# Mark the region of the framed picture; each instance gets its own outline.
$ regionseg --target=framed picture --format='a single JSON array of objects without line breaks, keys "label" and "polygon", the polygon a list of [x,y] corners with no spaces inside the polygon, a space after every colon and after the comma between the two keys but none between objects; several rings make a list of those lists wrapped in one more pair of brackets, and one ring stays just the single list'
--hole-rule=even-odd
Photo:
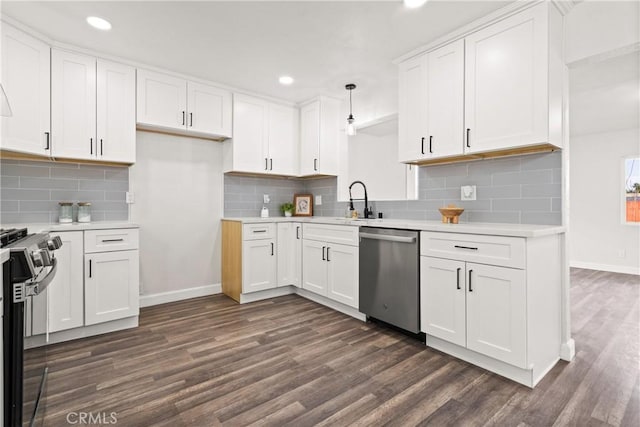
[{"label": "framed picture", "polygon": [[294,194],[294,216],[312,216],[313,214],[312,194]]}]

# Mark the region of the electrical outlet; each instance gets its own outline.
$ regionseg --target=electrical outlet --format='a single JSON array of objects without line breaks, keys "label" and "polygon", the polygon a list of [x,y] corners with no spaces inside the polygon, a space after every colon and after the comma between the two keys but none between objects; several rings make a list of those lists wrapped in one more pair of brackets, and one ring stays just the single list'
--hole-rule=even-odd
[{"label": "electrical outlet", "polygon": [[264,194],[263,197],[263,203],[265,203],[265,204],[270,202],[270,196],[268,194]]},{"label": "electrical outlet", "polygon": [[461,186],[461,200],[465,201],[466,200],[476,200],[476,186],[474,185],[471,185],[467,186]]},{"label": "electrical outlet", "polygon": [[315,205],[322,205],[322,196],[320,195],[316,195],[315,198]]},{"label": "electrical outlet", "polygon": [[126,203],[129,204],[133,204],[135,201],[134,193],[132,192],[126,192]]},{"label": "electrical outlet", "polygon": [[625,258],[626,256],[626,251],[623,249],[620,250],[619,249],[617,254],[619,258]]}]

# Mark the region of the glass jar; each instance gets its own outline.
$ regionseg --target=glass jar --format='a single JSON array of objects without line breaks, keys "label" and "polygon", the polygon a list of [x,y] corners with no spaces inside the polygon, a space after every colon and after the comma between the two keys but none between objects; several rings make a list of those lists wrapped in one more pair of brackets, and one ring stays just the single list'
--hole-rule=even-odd
[{"label": "glass jar", "polygon": [[86,223],[91,222],[91,203],[89,202],[78,202],[78,222],[81,223]]},{"label": "glass jar", "polygon": [[73,202],[59,202],[59,223],[73,223]]}]

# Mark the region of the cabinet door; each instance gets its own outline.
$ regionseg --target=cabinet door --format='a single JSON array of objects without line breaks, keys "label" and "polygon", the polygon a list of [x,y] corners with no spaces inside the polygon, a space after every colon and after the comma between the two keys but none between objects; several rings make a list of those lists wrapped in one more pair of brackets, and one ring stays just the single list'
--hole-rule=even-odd
[{"label": "cabinet door", "polygon": [[291,107],[271,104],[269,105],[268,128],[268,143],[269,173],[284,175],[297,175],[298,171],[299,156],[298,143],[298,109]]},{"label": "cabinet door", "polygon": [[186,100],[187,90],[185,80],[162,74],[144,70],[137,69],[137,122],[143,125],[158,128],[186,130],[187,110]]},{"label": "cabinet door", "polygon": [[346,144],[347,140],[346,134],[342,131],[343,127],[340,126],[343,122],[340,117],[340,101],[331,98],[321,97],[320,104],[320,134],[319,149],[318,172],[324,175],[338,175],[338,167],[339,157],[338,152],[339,144]]},{"label": "cabinet door", "polygon": [[427,334],[437,337],[461,346],[466,346],[466,313],[465,296],[466,292],[465,279],[465,262],[421,256],[420,285],[421,330]]},{"label": "cabinet door", "polygon": [[304,106],[300,110],[300,175],[313,175],[319,173],[319,152],[320,130],[320,104],[318,100]]},{"label": "cabinet door", "polygon": [[207,135],[213,135],[226,137],[230,137],[232,132],[232,95],[229,91],[215,87],[191,82],[187,82],[187,88],[188,116],[187,125],[187,129],[191,131]]},{"label": "cabinet door", "polygon": [[58,50],[52,49],[52,71],[51,75],[52,89],[52,152],[53,157],[75,159],[95,159],[97,150],[96,135],[96,58]]},{"label": "cabinet door", "polygon": [[129,251],[104,252],[85,255],[85,325],[90,325],[138,315],[139,311],[139,254],[137,250]]},{"label": "cabinet door", "polygon": [[247,293],[262,290],[275,288],[277,285],[277,276],[276,272],[277,266],[277,261],[275,243],[275,239],[264,239],[260,240],[243,241],[243,293]]},{"label": "cabinet door", "polygon": [[136,148],[135,69],[121,64],[101,60],[97,60],[97,136],[98,142],[97,149],[98,159],[107,161],[131,163],[135,163]]},{"label": "cabinet door", "polygon": [[83,231],[70,232],[51,233],[52,237],[59,236],[63,243],[62,247],[55,252],[58,264],[58,269],[55,277],[46,290],[49,300],[49,332],[55,332],[84,326],[84,294],[83,271]]},{"label": "cabinet door", "polygon": [[234,113],[233,126],[233,168],[235,171],[267,173],[269,169],[268,149],[267,145],[268,141],[267,137],[268,129],[267,125],[268,113],[268,103],[260,99],[242,95],[235,95],[233,109]]},{"label": "cabinet door", "polygon": [[326,249],[327,271],[327,296],[332,299],[357,309],[359,304],[359,247],[332,244]]},{"label": "cabinet door", "polygon": [[399,105],[398,124],[399,128],[398,155],[400,162],[412,161],[422,159],[425,154],[425,139],[428,135],[427,124],[427,56],[423,55],[401,63],[399,69]]},{"label": "cabinet door", "polygon": [[277,223],[277,258],[278,262],[277,273],[277,286],[284,286],[292,285],[300,288],[301,276],[301,267],[302,261],[301,256],[302,252],[301,223]]},{"label": "cabinet door", "polygon": [[548,117],[547,77],[548,71],[546,5],[540,5],[524,11],[470,35],[465,40],[465,126],[468,130],[469,135],[465,151],[470,153],[521,146],[547,141]]},{"label": "cabinet door", "polygon": [[2,84],[6,93],[12,112],[12,117],[2,117],[2,135],[1,148],[26,153],[42,155],[49,155],[50,109],[50,49],[48,45],[8,25],[3,23],[2,28]]},{"label": "cabinet door", "polygon": [[327,264],[325,255],[327,243],[303,239],[302,248],[302,275],[303,279],[302,284],[302,288],[327,297]]},{"label": "cabinet door", "polygon": [[526,357],[526,287],[524,270],[491,266],[480,264],[466,263],[467,293],[467,348],[477,352],[525,369],[527,368]]},{"label": "cabinet door", "polygon": [[428,101],[427,105],[428,139],[425,143],[426,157],[433,158],[463,154],[464,136],[464,91],[464,40],[459,40],[428,54]]}]

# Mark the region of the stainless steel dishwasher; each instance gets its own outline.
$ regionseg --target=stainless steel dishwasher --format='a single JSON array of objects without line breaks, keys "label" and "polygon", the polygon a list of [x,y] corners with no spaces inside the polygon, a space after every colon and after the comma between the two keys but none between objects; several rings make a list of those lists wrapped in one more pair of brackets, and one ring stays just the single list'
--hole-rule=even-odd
[{"label": "stainless steel dishwasher", "polygon": [[419,231],[370,227],[360,227],[359,266],[359,310],[369,317],[374,318],[416,334],[420,332],[419,307]]}]

